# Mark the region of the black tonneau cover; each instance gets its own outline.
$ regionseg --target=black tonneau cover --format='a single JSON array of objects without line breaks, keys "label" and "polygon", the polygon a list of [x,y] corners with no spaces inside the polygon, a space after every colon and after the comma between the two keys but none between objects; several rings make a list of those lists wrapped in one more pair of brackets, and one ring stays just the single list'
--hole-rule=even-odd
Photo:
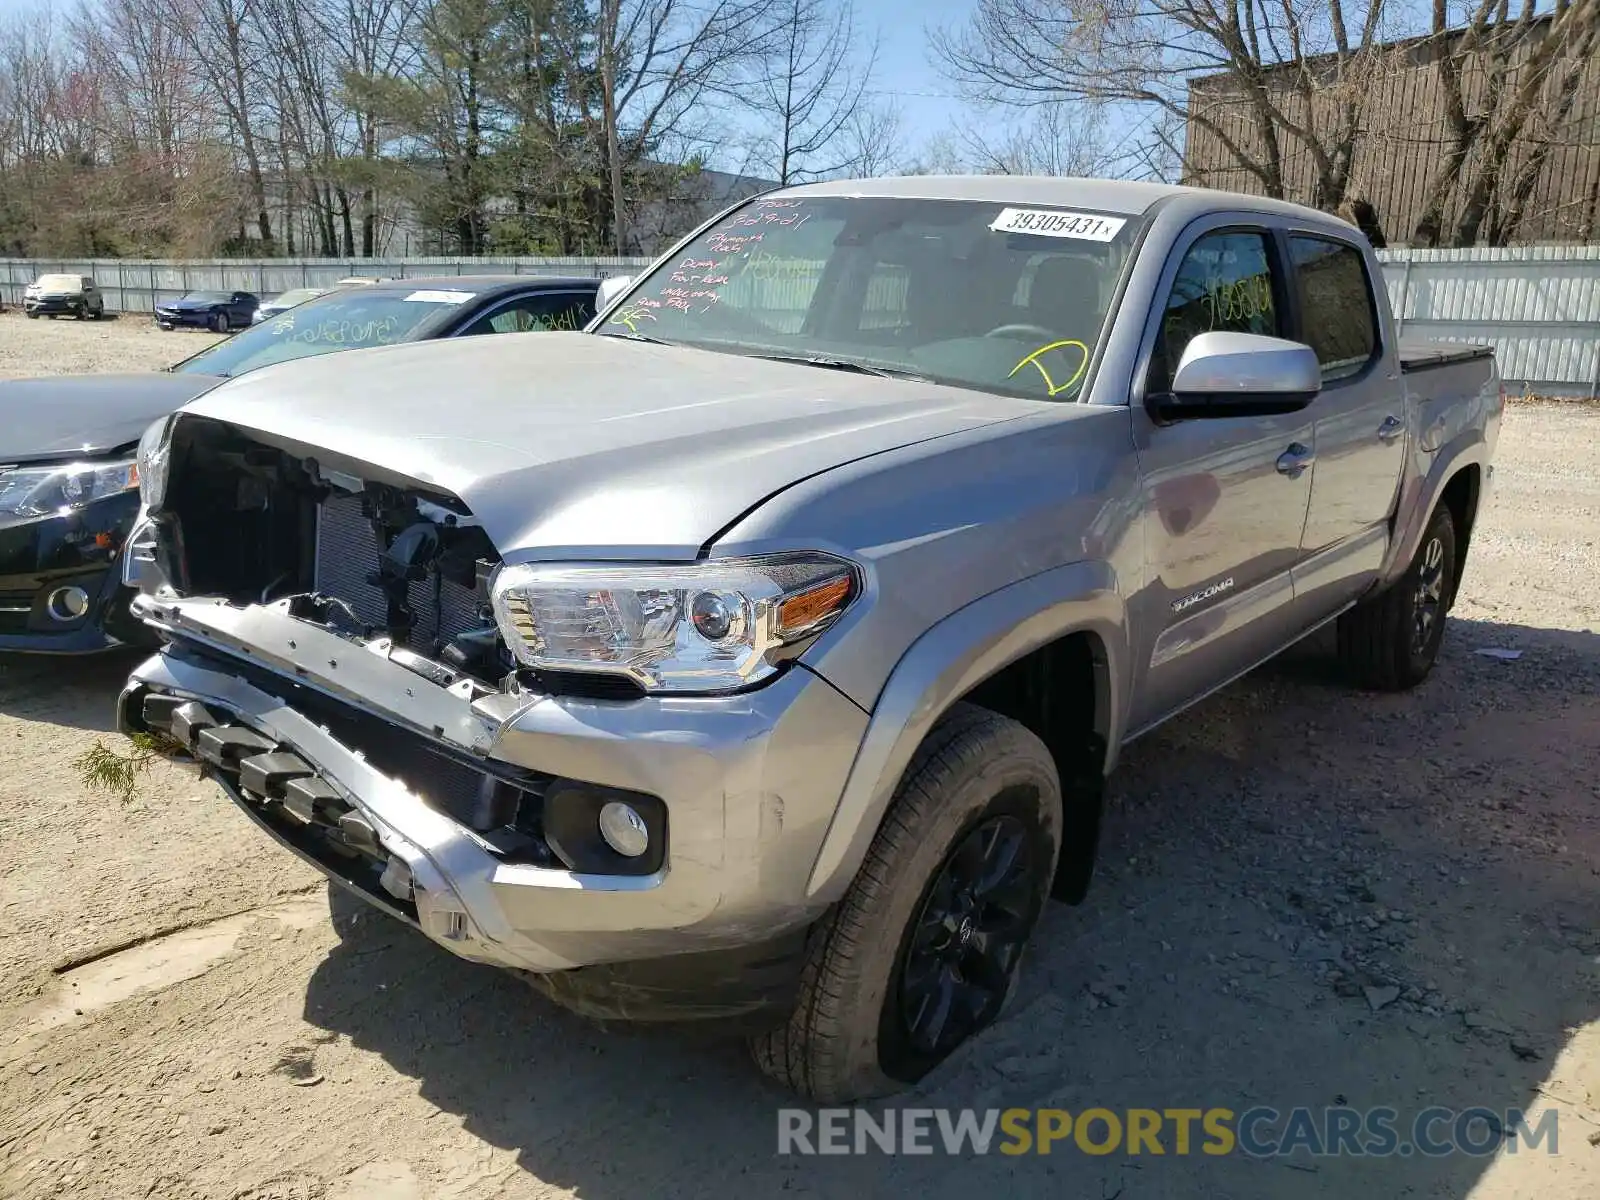
[{"label": "black tonneau cover", "polygon": [[1494,352],[1492,346],[1407,340],[1401,343],[1398,355],[1402,372],[1407,373],[1430,369],[1441,366],[1491,357]]}]

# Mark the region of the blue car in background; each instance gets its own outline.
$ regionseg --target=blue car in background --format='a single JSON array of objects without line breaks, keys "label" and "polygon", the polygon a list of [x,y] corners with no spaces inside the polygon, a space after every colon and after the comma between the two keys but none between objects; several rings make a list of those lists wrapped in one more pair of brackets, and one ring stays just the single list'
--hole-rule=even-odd
[{"label": "blue car in background", "polygon": [[156,324],[165,331],[181,326],[199,326],[221,334],[251,325],[260,302],[254,294],[243,291],[192,291],[175,301],[157,304],[155,315]]}]

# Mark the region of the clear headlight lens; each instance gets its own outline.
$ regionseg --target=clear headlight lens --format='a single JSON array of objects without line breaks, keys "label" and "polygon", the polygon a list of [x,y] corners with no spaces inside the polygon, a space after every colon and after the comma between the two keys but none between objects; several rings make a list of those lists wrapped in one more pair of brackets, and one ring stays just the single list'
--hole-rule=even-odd
[{"label": "clear headlight lens", "polygon": [[144,507],[152,509],[158,507],[164,497],[170,463],[171,447],[170,435],[173,418],[170,414],[151,424],[142,436],[137,449],[137,478]]},{"label": "clear headlight lens", "polygon": [[854,567],[838,558],[816,553],[710,561],[671,566],[612,564],[528,564],[501,568],[493,581],[492,602],[502,634],[516,659],[534,669],[595,672],[629,677],[647,691],[720,692],[748,686],[775,672],[786,648],[827,627],[846,608],[858,590]]},{"label": "clear headlight lens", "polygon": [[135,460],[88,462],[0,470],[0,520],[55,515],[83,507],[97,500],[133,489],[139,485],[139,471]]}]

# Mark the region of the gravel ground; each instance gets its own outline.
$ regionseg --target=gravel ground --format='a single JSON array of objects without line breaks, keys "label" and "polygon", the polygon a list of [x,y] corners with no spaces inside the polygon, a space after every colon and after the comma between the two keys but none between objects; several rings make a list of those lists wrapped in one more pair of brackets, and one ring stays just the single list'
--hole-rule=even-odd
[{"label": "gravel ground", "polygon": [[[734,1195],[1342,1198],[1353,1197],[1591,1198],[1599,1192],[1600,1036],[1600,641],[1595,409],[1522,405],[1507,414],[1493,501],[1481,521],[1441,664],[1428,683],[1406,697],[1358,695],[1336,681],[1322,645],[1302,647],[1128,748],[1114,781],[1101,870],[1086,905],[1049,911],[1021,991],[1001,1023],[900,1106],[1108,1108],[1394,1107],[1406,1125],[1425,1106],[1558,1111],[1559,1153],[1262,1159],[1238,1155],[1090,1155],[1062,1143],[1051,1156],[777,1157],[775,1111],[785,1103],[715,1031],[599,1030],[542,1004],[512,977],[457,962],[401,925],[327,898],[318,877],[260,836],[213,787],[166,763],[152,766],[131,803],[84,791],[71,760],[105,731],[127,661],[0,661],[0,1145],[0,1195],[310,1200]],[[0,370],[152,365],[199,341],[127,322],[83,327],[0,319]],[[1477,654],[1483,647],[1519,651],[1514,661]],[[47,349],[18,354],[16,331]]]},{"label": "gravel ground", "polygon": [[220,339],[215,334],[192,330],[160,331],[147,314],[109,315],[104,320],[81,322],[70,319],[26,319],[20,311],[8,307],[0,316],[0,379],[100,371],[130,372],[166,368]]}]

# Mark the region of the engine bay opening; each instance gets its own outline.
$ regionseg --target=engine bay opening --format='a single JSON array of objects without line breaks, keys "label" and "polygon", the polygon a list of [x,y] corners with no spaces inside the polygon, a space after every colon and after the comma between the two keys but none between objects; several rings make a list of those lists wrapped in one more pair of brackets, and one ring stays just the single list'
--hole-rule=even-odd
[{"label": "engine bay opening", "polygon": [[492,542],[462,501],[445,493],[369,475],[357,465],[326,466],[313,457],[261,442],[243,431],[205,418],[180,420],[174,432],[172,482],[158,520],[170,578],[181,596],[216,596],[238,606],[290,600],[292,615],[359,642],[386,639],[393,659],[446,687],[465,676],[500,691],[516,687],[516,663],[498,632],[489,603],[489,581],[500,560]]}]

